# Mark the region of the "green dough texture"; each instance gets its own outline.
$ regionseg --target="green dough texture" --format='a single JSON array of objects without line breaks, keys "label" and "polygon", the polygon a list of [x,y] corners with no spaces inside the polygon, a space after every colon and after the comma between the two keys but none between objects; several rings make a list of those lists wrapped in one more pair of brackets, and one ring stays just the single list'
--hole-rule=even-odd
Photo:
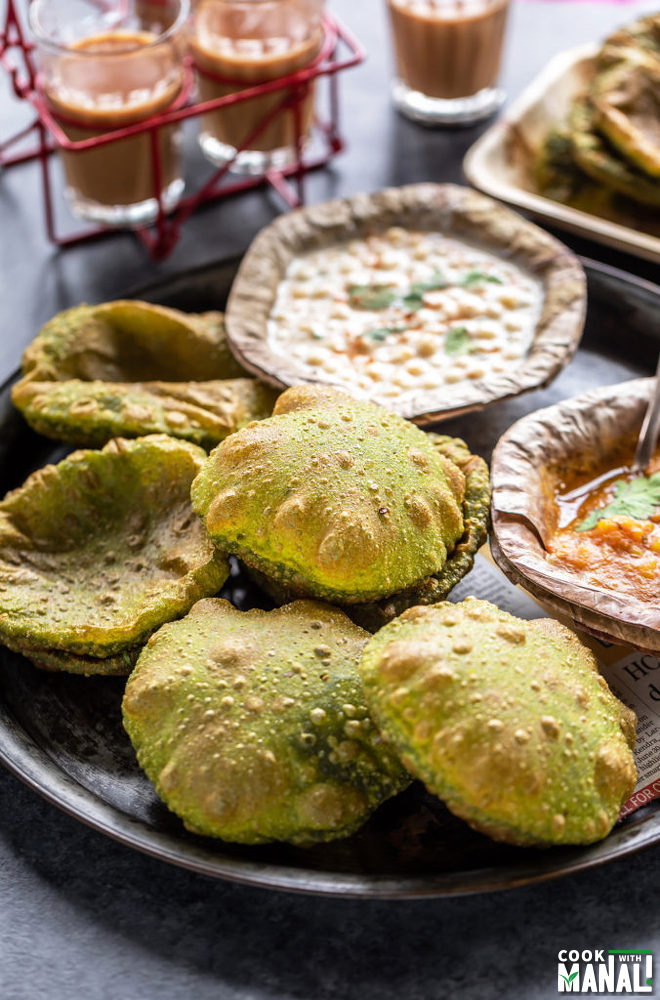
[{"label": "green dough texture", "polygon": [[271,411],[275,396],[272,391],[254,379],[235,379],[226,381],[179,383],[150,382],[129,384],[73,380],[51,383],[29,381],[16,385],[12,398],[32,428],[45,436],[78,445],[101,446],[113,437],[163,433],[188,440],[208,449],[249,422],[267,417]]},{"label": "green dough texture", "polygon": [[285,587],[295,596],[315,596],[343,604],[357,604],[395,594],[441,571],[464,532],[465,477],[460,468],[436,447],[425,433],[403,419],[371,403],[358,401],[334,389],[307,386],[288,389],[279,399],[271,419],[255,423],[227,439],[214,450],[192,486],[193,508],[203,519],[216,545],[239,556],[246,565]]},{"label": "green dough texture", "polygon": [[118,301],[96,306],[82,305],[59,314],[46,324],[23,355],[23,377],[12,389],[12,399],[32,428],[49,437],[78,445],[101,446],[115,436],[135,437],[155,433],[166,433],[209,448],[251,421],[269,416],[277,393],[247,374],[232,356],[227,343],[222,313],[192,315],[138,301]]},{"label": "green dough texture", "polygon": [[588,99],[574,101],[571,111],[570,125],[574,159],[579,167],[593,179],[641,204],[656,207],[660,207],[660,179],[646,175],[633,164],[622,158],[618,154],[597,131],[597,115],[592,105]]},{"label": "green dough texture", "polygon": [[409,770],[471,826],[498,840],[521,845],[584,844],[603,838],[615,823],[621,805],[634,789],[636,773],[632,751],[635,738],[635,715],[611,693],[590,650],[569,630],[553,620],[522,621],[484,601],[469,598],[462,603],[413,608],[385,627],[368,642],[360,666],[370,713]]},{"label": "green dough texture", "polygon": [[141,643],[160,625],[186,613],[199,598],[216,594],[228,577],[228,560],[212,546],[190,507],[189,487],[206,456],[201,449],[163,434],[129,441],[117,438],[100,451],[76,451],[59,463],[39,470],[0,503],[0,642],[20,651],[51,668],[67,657],[52,656],[49,664],[43,651],[58,650],[68,655],[107,659]]},{"label": "green dough texture", "polygon": [[[460,540],[448,556],[446,563],[439,572],[400,592],[376,601],[345,605],[343,609],[355,623],[374,633],[409,607],[436,603],[444,599],[458,582],[472,569],[475,554],[486,541],[489,519],[490,493],[489,471],[486,462],[478,456],[472,454],[461,439],[429,433],[427,437],[434,448],[457,466],[465,475],[465,494],[463,505],[464,532]],[[248,570],[255,581],[278,605],[294,599],[294,595],[290,590],[255,570]]]},{"label": "green dough texture", "polygon": [[308,843],[346,836],[358,828],[380,803],[406,786],[410,779],[367,715],[357,665],[368,634],[348,620],[338,608],[303,600],[273,611],[240,612],[225,600],[213,599],[198,602],[185,618],[162,628],[148,641],[128,682],[123,703],[124,722],[141,764],[160,796],[193,832],[251,844],[273,840]]}]

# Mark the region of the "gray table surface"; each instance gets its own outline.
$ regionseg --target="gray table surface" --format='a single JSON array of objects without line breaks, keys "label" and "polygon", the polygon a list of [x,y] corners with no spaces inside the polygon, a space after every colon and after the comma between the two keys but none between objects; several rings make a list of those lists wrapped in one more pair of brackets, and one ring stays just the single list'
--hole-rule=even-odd
[{"label": "gray table surface", "polygon": [[[660,960],[660,912],[653,893],[660,883],[660,854],[655,848],[592,872],[502,894],[420,902],[341,901],[268,892],[212,881],[139,855],[65,816],[0,768],[0,996],[3,1000],[127,998],[256,998],[433,1000],[450,996],[487,1000],[492,997],[534,998],[555,996],[559,948],[652,948]],[[46,243],[41,220],[37,168],[28,164],[0,175],[0,379],[16,368],[23,347],[51,314],[74,303],[117,297],[136,285],[242,251],[256,231],[277,214],[278,201],[259,191],[213,207],[192,219],[172,257],[155,266],[129,234],[59,254]],[[308,183],[310,202],[415,180],[460,180],[461,157],[482,129],[430,131],[402,120],[389,106],[390,57],[383,6],[379,0],[334,0],[333,8],[369,47],[369,61],[341,79],[348,151]],[[556,51],[600,37],[623,20],[654,9],[649,3],[520,2],[513,6],[503,81],[510,95],[516,96]],[[652,266],[573,240],[578,249],[653,278]],[[0,83],[0,137],[21,122],[24,113]],[[191,143],[187,167],[193,175],[201,170]]]}]

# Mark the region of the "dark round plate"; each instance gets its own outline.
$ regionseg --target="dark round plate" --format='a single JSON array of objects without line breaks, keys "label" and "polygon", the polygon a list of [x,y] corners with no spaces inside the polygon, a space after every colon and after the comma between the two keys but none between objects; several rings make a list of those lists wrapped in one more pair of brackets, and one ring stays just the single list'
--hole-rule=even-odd
[{"label": "dark round plate", "polygon": [[[158,799],[138,766],[119,717],[123,680],[115,678],[88,678],[39,672],[20,656],[0,648],[0,759],[15,774],[50,801],[92,827],[146,853],[204,874],[266,887],[347,896],[399,898],[461,894],[507,888],[593,867],[660,841],[660,801],[646,807],[623,820],[603,842],[588,848],[522,849],[497,844],[471,830],[418,784],[380,808],[358,835],[307,850],[278,844],[256,847],[234,845],[190,835]],[[466,436],[472,447],[488,458],[499,433],[525,412],[597,385],[653,372],[659,346],[660,290],[586,261],[591,293],[585,340],[575,360],[550,389],[491,407],[486,415],[477,413],[443,424],[443,432]],[[31,432],[11,406],[9,382],[0,389],[0,492],[18,486],[29,472],[64,455],[65,450]],[[238,262],[229,260],[132,293],[151,300],[195,311],[222,307]],[[265,603],[263,596],[235,570],[224,594],[242,607]],[[483,593],[476,570],[458,586],[461,597],[472,590]]]}]

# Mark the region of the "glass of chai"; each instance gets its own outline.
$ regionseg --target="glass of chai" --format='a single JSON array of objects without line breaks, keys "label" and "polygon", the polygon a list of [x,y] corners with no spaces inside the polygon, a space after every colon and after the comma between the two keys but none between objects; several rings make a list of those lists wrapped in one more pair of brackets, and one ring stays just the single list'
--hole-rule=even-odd
[{"label": "glass of chai", "polygon": [[[33,0],[29,7],[30,25],[35,38],[43,91],[52,115],[71,141],[84,140],[140,123],[173,107],[181,96],[183,81],[181,30],[189,13],[189,0],[116,0],[108,3],[95,0]],[[173,210],[184,188],[180,166],[178,126],[172,125],[157,129],[160,184],[155,169],[149,130],[86,150],[60,150],[66,179],[66,195],[72,212],[78,217],[108,225],[138,225],[154,219],[158,212],[158,185],[165,211]]]},{"label": "glass of chai", "polygon": [[[323,39],[323,0],[201,0],[195,8],[191,47],[197,74],[199,101],[207,101],[236,93],[259,84],[273,81],[310,66],[319,55]],[[206,113],[202,118],[199,142],[204,153],[216,166],[231,162],[231,169],[239,173],[260,174],[271,168],[282,168],[294,162],[296,155],[296,116],[291,108],[275,115],[258,131],[259,125],[291,95],[291,88],[284,88]],[[311,82],[298,105],[298,119],[302,144],[307,140],[314,120],[315,86]]]},{"label": "glass of chai", "polygon": [[430,125],[470,124],[488,116],[501,105],[504,94],[497,87],[509,0],[387,0],[393,39],[396,68],[396,76],[392,90],[395,105],[406,117]]}]

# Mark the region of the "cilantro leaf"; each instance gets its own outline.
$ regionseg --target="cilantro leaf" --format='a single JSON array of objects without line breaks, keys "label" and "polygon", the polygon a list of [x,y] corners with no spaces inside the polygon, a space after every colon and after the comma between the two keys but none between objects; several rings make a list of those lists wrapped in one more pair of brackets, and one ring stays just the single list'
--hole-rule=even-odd
[{"label": "cilantro leaf", "polygon": [[424,301],[423,297],[426,292],[447,288],[447,282],[442,274],[436,271],[431,276],[428,281],[413,283],[405,294],[401,294],[397,289],[390,285],[379,284],[361,285],[352,285],[348,287],[349,304],[353,309],[372,310],[383,310],[398,302],[409,312],[414,312],[423,307]]},{"label": "cilantro leaf", "polygon": [[390,335],[404,332],[409,328],[405,326],[394,326],[392,327],[382,327],[373,329],[365,332],[364,336],[367,336],[371,339],[380,342],[382,342]]},{"label": "cilantro leaf", "polygon": [[472,270],[463,276],[458,283],[460,286],[467,287],[483,282],[487,282],[499,284],[503,283],[501,279],[494,275],[485,273],[477,270]]},{"label": "cilantro leaf", "polygon": [[414,312],[422,308],[424,304],[423,295],[412,291],[403,297],[402,302],[408,311]]},{"label": "cilantro leaf", "polygon": [[397,290],[391,286],[380,284],[372,284],[368,285],[350,285],[347,290],[349,297],[349,305],[355,309],[376,311],[388,308],[397,298]]},{"label": "cilantro leaf", "polygon": [[410,294],[420,296],[429,291],[441,290],[447,287],[448,283],[443,275],[439,272],[435,270],[428,281],[413,283],[410,289]]},{"label": "cilantro leaf", "polygon": [[408,293],[404,296],[402,300],[405,306],[411,311],[416,311],[424,305],[423,297],[425,293],[446,288],[448,284],[441,272],[435,271],[429,280],[424,282],[417,282],[412,284]]},{"label": "cilantro leaf", "polygon": [[638,477],[628,482],[620,480],[615,483],[615,492],[612,501],[604,507],[593,511],[576,527],[575,531],[587,531],[595,528],[601,519],[620,515],[629,516],[637,520],[645,520],[660,507],[660,471],[649,477],[644,476]]},{"label": "cilantro leaf", "polygon": [[445,353],[451,356],[467,353],[470,349],[471,345],[470,337],[467,328],[463,326],[450,328],[445,337],[444,347]]}]

